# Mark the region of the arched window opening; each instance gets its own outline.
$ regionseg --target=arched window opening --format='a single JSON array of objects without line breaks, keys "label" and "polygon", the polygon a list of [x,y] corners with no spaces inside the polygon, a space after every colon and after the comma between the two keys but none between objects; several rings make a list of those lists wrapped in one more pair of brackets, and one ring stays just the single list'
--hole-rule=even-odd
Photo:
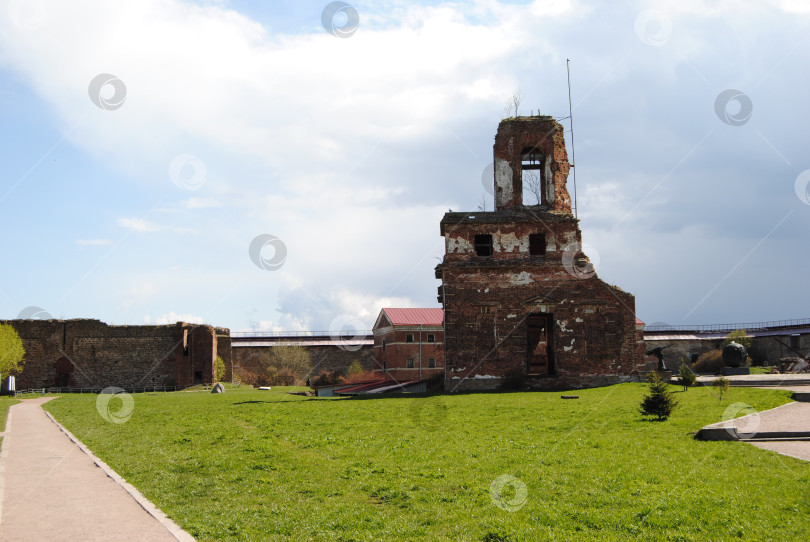
[{"label": "arched window opening", "polygon": [[546,199],[544,196],[544,177],[545,157],[543,153],[535,147],[525,149],[521,155],[521,169],[523,192],[523,201],[524,205],[542,205],[546,204]]}]

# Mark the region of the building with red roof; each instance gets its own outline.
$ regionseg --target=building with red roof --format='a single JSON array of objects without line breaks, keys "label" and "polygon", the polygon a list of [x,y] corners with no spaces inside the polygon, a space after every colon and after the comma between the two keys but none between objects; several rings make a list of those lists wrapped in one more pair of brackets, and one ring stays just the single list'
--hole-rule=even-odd
[{"label": "building with red roof", "polygon": [[444,375],[444,331],[443,327],[444,311],[440,308],[382,308],[373,328],[375,369],[386,377],[401,381],[420,380],[436,375]]}]

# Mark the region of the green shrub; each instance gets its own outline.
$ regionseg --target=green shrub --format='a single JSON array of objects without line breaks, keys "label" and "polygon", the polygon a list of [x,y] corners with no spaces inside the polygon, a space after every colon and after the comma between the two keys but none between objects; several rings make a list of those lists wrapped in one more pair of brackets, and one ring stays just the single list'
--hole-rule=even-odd
[{"label": "green shrub", "polygon": [[227,370],[224,362],[220,356],[217,356],[214,363],[214,378],[215,382],[222,382],[225,378],[227,374]]},{"label": "green shrub", "polygon": [[668,384],[662,380],[659,374],[655,371],[651,371],[648,376],[649,388],[649,395],[645,396],[640,407],[640,411],[642,415],[651,416],[656,416],[659,421],[666,420],[678,403],[673,397],[672,393],[668,389]]},{"label": "green shrub", "polygon": [[268,382],[270,386],[292,386],[296,384],[297,377],[290,368],[285,367],[279,368],[272,365],[268,367],[267,372]]},{"label": "green shrub", "polygon": [[25,350],[21,339],[14,328],[10,325],[6,324],[0,324],[0,373],[4,378],[10,374],[15,374],[22,371],[24,364]]},{"label": "green shrub", "polygon": [[696,376],[694,372],[690,369],[688,364],[684,358],[682,358],[680,367],[678,375],[680,384],[684,387],[684,391],[686,391],[688,387],[695,385],[696,381]]},{"label": "green shrub", "polygon": [[720,350],[729,344],[733,341],[745,347],[746,351],[750,351],[752,347],[753,341],[752,337],[748,336],[745,329],[741,329],[730,332],[724,340],[720,346]]},{"label": "green shrub", "polygon": [[265,360],[267,367],[269,385],[286,386],[291,386],[305,381],[312,370],[312,361],[310,352],[304,346],[294,345],[286,345],[282,346],[273,346],[266,355]]},{"label": "green shrub", "polygon": [[364,373],[365,371],[363,367],[358,360],[354,360],[347,369],[346,374],[348,377],[352,377],[353,375],[360,374]]},{"label": "green shrub", "polygon": [[704,353],[699,356],[692,368],[694,372],[699,373],[720,374],[725,365],[722,356],[722,350],[716,349]]}]

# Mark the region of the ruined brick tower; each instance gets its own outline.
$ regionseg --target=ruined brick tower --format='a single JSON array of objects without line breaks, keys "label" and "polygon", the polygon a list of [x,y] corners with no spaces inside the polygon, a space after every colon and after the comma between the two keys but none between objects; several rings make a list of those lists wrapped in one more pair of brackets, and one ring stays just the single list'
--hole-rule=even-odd
[{"label": "ruined brick tower", "polygon": [[[505,119],[499,125],[494,146],[494,212],[447,212],[441,221],[441,233],[445,240],[445,256],[436,269],[436,277],[442,281],[438,296],[445,310],[445,390],[496,389],[510,377],[524,378],[530,387],[560,388],[597,386],[628,380],[631,374],[643,366],[643,344],[637,335],[634,296],[600,280],[581,246],[581,232],[571,210],[571,201],[566,185],[569,169],[563,127],[548,115]],[[531,184],[536,205],[523,205],[524,183]]]}]

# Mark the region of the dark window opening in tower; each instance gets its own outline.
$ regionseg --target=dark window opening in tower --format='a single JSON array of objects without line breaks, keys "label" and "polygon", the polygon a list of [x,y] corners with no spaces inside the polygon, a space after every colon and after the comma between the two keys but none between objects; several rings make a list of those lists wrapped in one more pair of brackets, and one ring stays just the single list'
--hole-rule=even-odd
[{"label": "dark window opening in tower", "polygon": [[476,254],[480,257],[491,257],[493,252],[493,243],[491,234],[480,234],[475,236],[474,241]]},{"label": "dark window opening in tower", "polygon": [[545,163],[545,159],[543,153],[538,149],[533,147],[524,150],[521,156],[521,170],[523,193],[523,199],[524,205],[541,205],[546,203],[544,195],[544,183],[543,174]]},{"label": "dark window opening in tower", "polygon": [[544,233],[529,234],[529,251],[530,255],[537,256],[544,256],[546,251],[546,238]]}]

